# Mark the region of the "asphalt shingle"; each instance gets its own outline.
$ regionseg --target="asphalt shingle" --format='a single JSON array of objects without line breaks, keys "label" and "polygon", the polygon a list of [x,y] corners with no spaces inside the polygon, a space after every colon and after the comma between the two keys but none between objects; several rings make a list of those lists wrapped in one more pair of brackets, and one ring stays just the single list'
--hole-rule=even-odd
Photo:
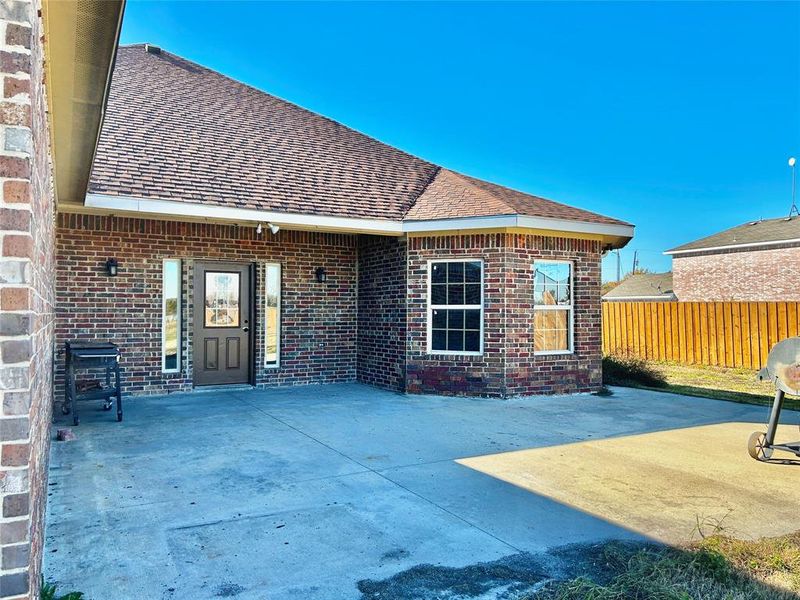
[{"label": "asphalt shingle", "polygon": [[699,251],[712,248],[721,248],[746,244],[779,243],[783,241],[795,241],[800,240],[800,216],[752,221],[682,245],[667,251],[667,255],[673,252],[695,250]]},{"label": "asphalt shingle", "polygon": [[168,200],[291,213],[396,220],[413,220],[516,214],[621,225],[621,221],[461,175],[405,153],[336,122],[165,51],[158,54],[146,52],[143,44],[119,48],[106,113],[88,190],[93,194]]}]

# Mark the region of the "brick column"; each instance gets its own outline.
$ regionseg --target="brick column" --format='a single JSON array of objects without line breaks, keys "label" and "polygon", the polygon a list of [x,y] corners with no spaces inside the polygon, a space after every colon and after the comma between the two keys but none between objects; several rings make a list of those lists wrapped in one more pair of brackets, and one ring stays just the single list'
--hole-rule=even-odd
[{"label": "brick column", "polygon": [[37,2],[2,0],[0,4],[0,73],[3,95],[0,105],[0,395],[2,399],[0,418],[0,493],[3,513],[0,517],[0,598],[38,598],[39,591],[49,436],[52,413],[52,350],[54,323],[54,206],[43,74],[43,62]]}]

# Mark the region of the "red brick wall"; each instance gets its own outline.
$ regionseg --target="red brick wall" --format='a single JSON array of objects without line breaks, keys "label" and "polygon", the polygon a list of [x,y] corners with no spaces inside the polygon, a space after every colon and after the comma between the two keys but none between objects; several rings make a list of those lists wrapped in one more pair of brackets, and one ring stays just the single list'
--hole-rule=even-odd
[{"label": "red brick wall", "polygon": [[405,385],[406,289],[406,241],[399,238],[375,236],[360,236],[358,251],[358,311],[357,366],[358,380],[365,383],[395,390],[403,390]]},{"label": "red brick wall", "polygon": [[[601,296],[600,245],[598,241],[519,235],[510,235],[507,240],[508,248],[505,288],[506,292],[506,393],[510,395],[550,393],[567,393],[596,391],[602,384],[601,358]],[[533,292],[533,262],[538,259],[570,260],[573,266],[574,318],[574,353],[570,355],[546,356],[533,354],[532,300]]]},{"label": "red brick wall", "polygon": [[[498,396],[521,394],[578,392],[596,390],[601,384],[600,287],[600,243],[593,241],[499,233],[493,234],[423,237],[410,238],[408,246],[408,305],[407,391],[415,393],[435,393]],[[427,296],[428,260],[449,258],[475,258],[484,260],[484,351],[482,356],[455,356],[427,354]],[[575,351],[573,355],[555,357],[533,356],[532,304],[533,288],[531,267],[535,258],[567,259],[573,261],[575,293]]]},{"label": "red brick wall", "polygon": [[[191,301],[193,288],[192,261],[200,259],[257,262],[256,384],[264,386],[349,381],[356,379],[356,276],[356,236],[281,230],[275,237],[267,230],[259,236],[253,227],[245,227],[70,214],[59,214],[57,234],[57,401],[63,395],[63,342],[68,339],[104,339],[121,344],[125,392],[133,394],[155,394],[192,389],[192,349],[189,334],[192,330]],[[161,373],[161,271],[163,258],[183,258],[182,323],[182,374]],[[277,369],[263,368],[263,266],[268,261],[282,264],[282,327],[281,366]],[[105,261],[112,256],[119,261],[119,275],[111,278],[105,272]],[[325,284],[315,281],[315,268],[324,267],[329,275]]]},{"label": "red brick wall", "polygon": [[684,255],[673,256],[673,289],[679,301],[800,301],[800,288],[797,284],[800,271],[800,246],[796,245],[781,248],[710,254]]},{"label": "red brick wall", "polygon": [[[504,348],[505,338],[503,281],[505,260],[504,233],[455,236],[411,237],[408,242],[407,320],[408,326],[406,390],[412,393],[433,393],[498,396],[505,396],[504,363]],[[482,356],[456,356],[436,354],[429,355],[427,351],[427,318],[428,260],[444,260],[448,258],[474,258],[484,260],[484,352]]]},{"label": "red brick wall", "polygon": [[2,498],[2,520],[0,524],[0,597],[37,598],[41,568],[52,399],[52,347],[54,324],[54,200],[52,190],[40,22],[37,15],[38,2],[4,2],[0,8],[0,40],[2,59],[3,98],[0,113],[1,144],[0,155],[0,235],[2,239],[0,267],[0,393],[2,400],[0,491]]}]

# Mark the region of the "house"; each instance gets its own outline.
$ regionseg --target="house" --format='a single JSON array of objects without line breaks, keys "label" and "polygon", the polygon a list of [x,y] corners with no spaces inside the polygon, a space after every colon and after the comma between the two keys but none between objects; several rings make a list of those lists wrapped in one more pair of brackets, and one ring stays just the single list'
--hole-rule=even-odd
[{"label": "house", "polygon": [[0,174],[2,249],[0,272],[0,427],[2,519],[0,598],[35,598],[40,577],[52,401],[63,393],[63,342],[72,339],[105,339],[121,345],[126,390],[135,394],[165,393],[219,385],[275,386],[355,380],[396,390],[498,396],[536,392],[570,392],[596,389],[600,384],[600,259],[603,252],[624,246],[634,233],[632,224],[488,183],[423,161],[326,119],[148,44],[116,49],[124,1],[9,0],[0,4],[3,98]]},{"label": "house", "polygon": [[625,278],[615,287],[602,296],[603,301],[673,301],[677,299],[673,291],[672,278],[672,272],[663,273],[634,273]]},{"label": "house", "polygon": [[672,256],[674,292],[681,301],[800,301],[800,289],[797,285],[797,275],[800,270],[800,216],[787,217],[752,221],[677,247],[664,253]]},{"label": "house", "polygon": [[[588,391],[600,387],[600,261],[603,251],[623,246],[634,235],[631,224],[463,175],[409,155],[344,126],[149,44],[120,47],[87,195],[60,202],[57,229],[57,340],[103,338],[121,344],[127,391],[138,394],[167,393],[211,385],[277,386],[354,380],[412,393],[470,394],[502,397],[514,394]],[[119,266],[116,277],[106,274],[106,261],[113,258]]]},{"label": "house", "polygon": [[0,416],[0,497],[3,512],[0,524],[0,598],[39,598],[53,395],[53,354],[55,319],[55,199],[79,198],[85,193],[106,98],[110,73],[117,45],[123,5],[122,1],[6,0],[0,4],[0,29],[2,94],[0,164],[0,238],[0,395],[3,401]]}]

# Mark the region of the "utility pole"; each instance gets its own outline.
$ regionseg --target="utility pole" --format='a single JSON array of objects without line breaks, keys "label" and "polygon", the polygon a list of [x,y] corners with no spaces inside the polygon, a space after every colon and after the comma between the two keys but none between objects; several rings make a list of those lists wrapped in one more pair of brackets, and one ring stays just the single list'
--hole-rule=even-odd
[{"label": "utility pole", "polygon": [[618,283],[621,281],[621,263],[620,248],[616,249],[617,265],[617,275],[616,279]]},{"label": "utility pole", "polygon": [[638,258],[638,250],[634,250],[632,265],[632,273],[635,273],[637,268]]},{"label": "utility pole", "polygon": [[796,160],[794,157],[790,157],[788,161],[788,165],[790,166],[792,173],[792,203],[789,214],[789,217],[796,215],[800,216],[800,212],[796,204],[796,177],[795,168]]}]

